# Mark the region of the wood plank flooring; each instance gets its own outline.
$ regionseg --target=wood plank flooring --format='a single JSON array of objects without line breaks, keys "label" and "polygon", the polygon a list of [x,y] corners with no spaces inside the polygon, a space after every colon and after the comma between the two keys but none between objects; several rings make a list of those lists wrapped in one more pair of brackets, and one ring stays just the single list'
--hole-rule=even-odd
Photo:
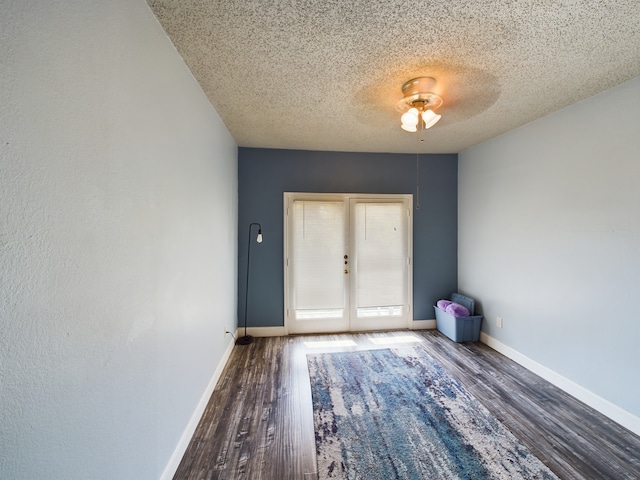
[{"label": "wood plank flooring", "polygon": [[455,344],[435,330],[258,338],[252,345],[235,347],[174,478],[178,480],[248,479],[253,480],[311,480],[317,478],[311,396],[306,359],[306,353],[386,348],[408,342],[425,351],[435,358],[517,437],[561,479],[640,479],[640,438],[502,355],[480,343]]}]

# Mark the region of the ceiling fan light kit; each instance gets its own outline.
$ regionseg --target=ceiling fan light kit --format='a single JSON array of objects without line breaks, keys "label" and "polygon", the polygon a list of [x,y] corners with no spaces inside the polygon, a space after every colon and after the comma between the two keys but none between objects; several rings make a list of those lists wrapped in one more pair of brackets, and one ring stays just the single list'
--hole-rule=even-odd
[{"label": "ceiling fan light kit", "polygon": [[437,81],[431,77],[417,77],[404,83],[402,87],[403,97],[397,105],[398,109],[405,112],[401,117],[401,128],[406,131],[411,132],[416,132],[420,122],[422,118],[424,129],[428,129],[437,123],[442,116],[433,112],[443,104],[442,98],[429,90]]}]

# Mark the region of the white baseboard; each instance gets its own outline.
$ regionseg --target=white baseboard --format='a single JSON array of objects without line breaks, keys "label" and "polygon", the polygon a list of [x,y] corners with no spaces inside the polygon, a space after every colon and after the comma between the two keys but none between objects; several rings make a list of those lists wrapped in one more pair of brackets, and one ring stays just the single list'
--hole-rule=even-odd
[{"label": "white baseboard", "polygon": [[[270,327],[247,327],[247,334],[256,337],[264,337],[285,336],[289,335],[287,329],[283,326],[274,326]],[[436,329],[436,322],[435,318],[430,320],[413,320],[411,323],[411,330],[417,330]],[[238,338],[244,335],[244,328],[238,328],[235,334],[235,338]]]},{"label": "white baseboard", "polygon": [[[247,327],[247,334],[251,336],[258,337],[263,337],[286,336],[287,334],[284,326],[276,326],[274,327]],[[244,328],[238,328],[236,332],[236,339],[244,335]]]},{"label": "white baseboard", "polygon": [[636,434],[640,436],[640,419],[636,416],[563,376],[533,360],[490,336],[484,332],[481,332],[480,341],[518,363],[589,406]]},{"label": "white baseboard", "polygon": [[420,330],[435,329],[436,327],[436,322],[435,318],[430,320],[413,320],[412,324],[411,325],[411,330]]},{"label": "white baseboard", "polygon": [[190,442],[218,381],[235,345],[234,342],[229,339],[228,345],[218,365],[186,427],[160,479],[161,480],[172,480],[178,468],[184,454]]}]

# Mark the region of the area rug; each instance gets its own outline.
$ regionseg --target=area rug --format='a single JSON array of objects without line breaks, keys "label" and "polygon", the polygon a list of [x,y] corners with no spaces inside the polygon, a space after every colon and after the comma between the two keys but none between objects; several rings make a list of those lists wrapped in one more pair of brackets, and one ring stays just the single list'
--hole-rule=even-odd
[{"label": "area rug", "polygon": [[416,348],[398,348],[351,352],[311,354],[307,356],[312,392],[319,479],[377,480],[402,479],[558,479],[553,473],[506,429],[498,420],[435,360]]}]

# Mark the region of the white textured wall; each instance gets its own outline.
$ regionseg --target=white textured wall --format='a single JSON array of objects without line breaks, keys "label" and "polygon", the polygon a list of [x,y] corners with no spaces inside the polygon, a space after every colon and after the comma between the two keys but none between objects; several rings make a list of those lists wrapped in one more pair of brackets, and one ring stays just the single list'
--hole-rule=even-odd
[{"label": "white textured wall", "polygon": [[161,475],[227,347],[223,327],[235,325],[237,200],[237,146],[143,0],[0,1],[0,362],[0,479],[157,479]]},{"label": "white textured wall", "polygon": [[[485,317],[483,329],[494,338],[636,417],[640,416],[640,317],[638,313],[640,297],[640,88],[640,77],[464,152],[459,155],[459,288],[480,300]],[[504,328],[496,328],[496,315],[504,318]]]}]

